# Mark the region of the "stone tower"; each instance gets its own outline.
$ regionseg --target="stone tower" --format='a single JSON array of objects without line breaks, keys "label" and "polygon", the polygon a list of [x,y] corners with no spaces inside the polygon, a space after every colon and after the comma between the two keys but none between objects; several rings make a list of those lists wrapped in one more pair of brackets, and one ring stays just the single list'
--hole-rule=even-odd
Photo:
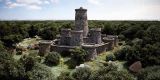
[{"label": "stone tower", "polygon": [[60,44],[61,45],[70,45],[70,41],[71,33],[71,29],[61,29]]},{"label": "stone tower", "polygon": [[101,39],[102,41],[101,36],[101,28],[94,28],[90,30],[90,42],[93,43],[97,44],[101,44],[102,43]]},{"label": "stone tower", "polygon": [[83,30],[83,37],[86,37],[88,33],[88,27],[87,14],[87,9],[83,9],[81,6],[79,9],[75,9],[76,13],[75,14],[75,29],[76,31]]},{"label": "stone tower", "polygon": [[75,31],[74,29],[72,32],[71,30],[71,35],[72,35],[70,44],[72,45],[70,46],[80,46],[83,42],[83,30]]}]

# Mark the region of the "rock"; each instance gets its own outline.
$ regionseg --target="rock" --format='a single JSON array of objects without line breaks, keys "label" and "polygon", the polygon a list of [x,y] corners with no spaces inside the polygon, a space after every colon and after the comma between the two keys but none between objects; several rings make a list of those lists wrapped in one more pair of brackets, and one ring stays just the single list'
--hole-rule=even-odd
[{"label": "rock", "polygon": [[138,62],[134,62],[129,68],[130,71],[138,73],[142,68],[142,65],[140,61],[136,61]]}]

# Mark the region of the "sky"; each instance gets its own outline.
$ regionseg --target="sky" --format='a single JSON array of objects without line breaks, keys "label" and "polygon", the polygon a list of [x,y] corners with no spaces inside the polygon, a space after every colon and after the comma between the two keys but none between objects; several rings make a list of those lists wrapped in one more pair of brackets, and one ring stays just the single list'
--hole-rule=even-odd
[{"label": "sky", "polygon": [[75,9],[82,7],[88,10],[88,19],[91,20],[160,20],[160,0],[0,0],[0,20],[74,20],[75,16]]}]

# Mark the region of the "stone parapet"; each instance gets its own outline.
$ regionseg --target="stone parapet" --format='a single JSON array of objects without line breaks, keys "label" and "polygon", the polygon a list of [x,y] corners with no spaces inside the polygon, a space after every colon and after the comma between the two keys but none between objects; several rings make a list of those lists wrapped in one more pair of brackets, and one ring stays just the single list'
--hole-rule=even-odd
[{"label": "stone parapet", "polygon": [[70,49],[74,49],[79,46],[71,46],[59,45],[53,45],[52,43],[51,47],[51,51],[58,52],[58,53],[62,53],[64,51],[69,51]]}]

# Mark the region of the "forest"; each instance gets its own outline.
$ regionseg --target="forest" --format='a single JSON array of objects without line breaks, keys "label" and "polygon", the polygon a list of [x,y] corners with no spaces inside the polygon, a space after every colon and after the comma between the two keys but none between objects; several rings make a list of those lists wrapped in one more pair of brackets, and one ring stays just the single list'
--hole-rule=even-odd
[{"label": "forest", "polygon": [[[88,54],[82,49],[75,49],[69,52],[63,52],[65,53],[69,53],[72,55],[69,55],[70,59],[64,63],[68,66],[67,70],[63,71],[57,76],[53,70],[51,70],[51,66],[55,66],[60,65],[62,61],[61,58],[65,56],[66,57],[63,53],[59,53],[53,52],[48,53],[48,56],[43,57],[37,56],[37,52],[33,50],[30,51],[28,55],[22,55],[22,51],[17,49],[17,44],[21,42],[27,38],[35,38],[37,35],[41,39],[48,40],[52,40],[56,39],[62,28],[74,28],[74,21],[70,20],[62,21],[0,21],[0,79],[3,80],[160,80],[160,25],[160,21],[110,21],[88,20],[89,28],[98,27],[102,28],[102,33],[109,35],[118,35],[119,39],[119,44],[118,49],[114,51],[109,51],[110,55],[105,56],[105,60],[102,64],[100,68],[94,69],[87,67],[79,68],[75,69],[75,66],[86,63],[85,55]],[[129,66],[131,66],[135,61],[140,61],[142,65],[142,69],[138,72],[134,72],[129,70]],[[111,60],[113,61],[123,62],[122,67],[123,65],[124,69],[119,70],[119,66],[107,63]],[[19,59],[14,58],[15,55],[21,55]]]}]

